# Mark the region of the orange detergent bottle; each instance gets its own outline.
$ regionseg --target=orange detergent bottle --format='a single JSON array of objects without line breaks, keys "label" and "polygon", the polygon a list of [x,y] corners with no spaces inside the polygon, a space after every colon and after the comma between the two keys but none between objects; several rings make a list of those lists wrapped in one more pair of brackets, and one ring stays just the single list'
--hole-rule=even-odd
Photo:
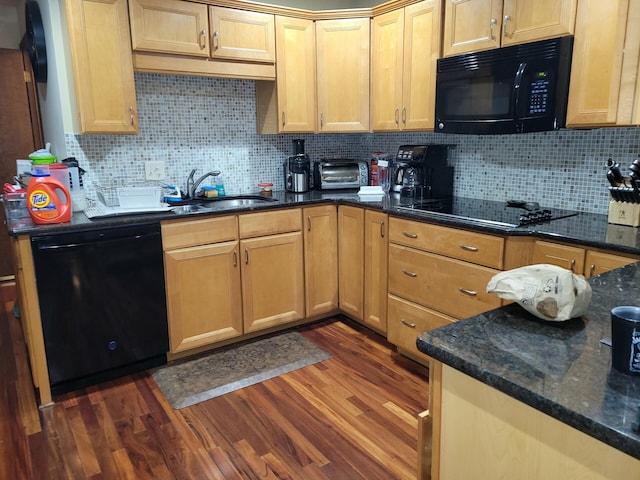
[{"label": "orange detergent bottle", "polygon": [[45,224],[69,222],[72,214],[71,199],[69,192],[65,185],[55,177],[50,176],[48,167],[44,165],[42,166],[34,167],[32,171],[32,178],[27,189],[27,203],[29,212],[32,219],[35,224]]}]

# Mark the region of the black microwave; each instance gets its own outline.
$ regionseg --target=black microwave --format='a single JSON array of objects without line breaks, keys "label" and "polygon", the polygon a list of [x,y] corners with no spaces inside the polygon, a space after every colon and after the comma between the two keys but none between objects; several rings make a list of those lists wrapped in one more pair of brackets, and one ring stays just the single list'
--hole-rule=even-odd
[{"label": "black microwave", "polygon": [[437,61],[435,117],[435,131],[443,133],[484,134],[522,133],[554,130],[565,126],[573,41],[573,37],[568,36],[553,39],[444,58]]}]

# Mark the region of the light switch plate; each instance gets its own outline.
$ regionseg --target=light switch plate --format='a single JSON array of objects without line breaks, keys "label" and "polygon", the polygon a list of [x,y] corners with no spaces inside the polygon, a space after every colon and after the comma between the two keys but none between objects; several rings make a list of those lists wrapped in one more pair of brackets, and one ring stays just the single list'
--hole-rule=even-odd
[{"label": "light switch plate", "polygon": [[150,161],[145,163],[145,176],[146,180],[163,180],[166,178],[165,165],[165,161]]}]

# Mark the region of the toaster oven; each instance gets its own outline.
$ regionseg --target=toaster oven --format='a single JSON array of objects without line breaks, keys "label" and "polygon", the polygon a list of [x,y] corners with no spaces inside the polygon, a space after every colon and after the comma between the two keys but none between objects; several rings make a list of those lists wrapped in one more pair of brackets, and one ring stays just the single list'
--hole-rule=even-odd
[{"label": "toaster oven", "polygon": [[338,189],[357,189],[364,185],[368,185],[369,168],[367,162],[347,159],[325,159],[314,164],[314,184],[316,188],[321,190]]}]

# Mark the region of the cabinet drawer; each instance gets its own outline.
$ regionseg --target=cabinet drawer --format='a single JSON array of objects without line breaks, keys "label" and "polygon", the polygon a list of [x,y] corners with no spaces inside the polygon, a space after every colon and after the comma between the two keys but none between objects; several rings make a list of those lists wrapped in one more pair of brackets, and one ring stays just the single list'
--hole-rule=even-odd
[{"label": "cabinet drawer", "polygon": [[600,274],[638,261],[638,258],[632,257],[628,257],[602,252],[590,250],[586,252],[585,263],[585,276],[589,278]]},{"label": "cabinet drawer", "polygon": [[237,239],[238,233],[236,216],[226,216],[222,217],[213,217],[196,220],[174,220],[162,222],[161,227],[162,232],[163,250],[167,251],[171,249],[229,241]]},{"label": "cabinet drawer", "polygon": [[242,215],[239,218],[239,228],[240,238],[245,238],[291,232],[301,230],[302,220],[301,209],[285,209],[287,210],[264,211],[257,213]]},{"label": "cabinet drawer", "polygon": [[534,245],[533,264],[550,264],[562,267],[568,269],[577,274],[582,274],[584,270],[585,258],[585,250],[582,248],[536,240]]},{"label": "cabinet drawer", "polygon": [[455,322],[454,318],[433,311],[416,304],[407,301],[393,295],[388,295],[388,328],[387,337],[389,342],[406,351],[417,356],[427,356],[418,350],[416,344],[417,337],[420,333]]},{"label": "cabinet drawer", "polygon": [[396,243],[431,252],[436,253],[490,267],[499,269],[503,269],[504,245],[504,239],[500,237],[435,225],[397,218],[390,218],[389,238],[390,242]]},{"label": "cabinet drawer", "polygon": [[389,248],[389,293],[393,294],[439,311],[457,318],[465,318],[500,306],[501,302],[498,296],[486,293],[486,286],[491,277],[499,271],[476,265],[398,245],[391,244]]}]

